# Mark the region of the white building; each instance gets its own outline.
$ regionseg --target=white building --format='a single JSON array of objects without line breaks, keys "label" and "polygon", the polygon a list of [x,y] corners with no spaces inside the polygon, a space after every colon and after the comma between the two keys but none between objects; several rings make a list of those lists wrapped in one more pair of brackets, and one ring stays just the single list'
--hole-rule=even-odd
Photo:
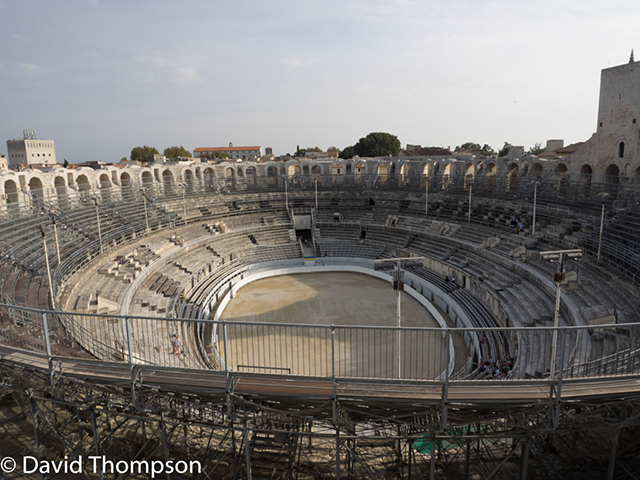
[{"label": "white building", "polygon": [[35,136],[35,130],[23,130],[23,139],[7,140],[7,157],[9,168],[16,170],[23,168],[30,168],[51,167],[57,165],[54,143],[54,140],[37,139]]}]

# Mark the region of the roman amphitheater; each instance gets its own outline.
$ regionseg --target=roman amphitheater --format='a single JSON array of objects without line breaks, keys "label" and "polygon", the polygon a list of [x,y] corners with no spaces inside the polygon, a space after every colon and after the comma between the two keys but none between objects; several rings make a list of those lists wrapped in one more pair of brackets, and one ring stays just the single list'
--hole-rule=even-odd
[{"label": "roman amphitheater", "polygon": [[201,474],[171,478],[371,478],[454,479],[639,478],[640,381],[640,235],[638,178],[595,167],[591,175],[561,158],[460,158],[448,156],[259,163],[229,163],[67,170],[4,172],[0,178],[3,199],[0,213],[2,314],[0,318],[0,372],[2,376],[1,456],[31,455],[47,460],[105,455],[114,460],[199,460]]}]

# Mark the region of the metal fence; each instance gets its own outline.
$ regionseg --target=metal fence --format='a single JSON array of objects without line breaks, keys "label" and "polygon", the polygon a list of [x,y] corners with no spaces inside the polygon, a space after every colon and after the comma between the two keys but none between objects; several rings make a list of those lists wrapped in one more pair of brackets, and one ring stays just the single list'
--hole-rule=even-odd
[{"label": "metal fence", "polygon": [[[508,381],[550,379],[553,328],[411,328],[255,323],[222,321],[216,322],[161,318],[150,318],[46,311],[1,304],[0,309],[0,345],[43,354],[51,358],[79,358],[121,363],[155,365],[169,367],[314,377],[416,381],[468,380],[491,379]],[[640,323],[597,326],[558,327],[556,379],[621,377],[640,374]],[[504,337],[506,346],[500,359],[483,339],[488,335]],[[467,351],[464,338],[474,336],[479,350]],[[451,342],[458,347],[450,350]]]}]

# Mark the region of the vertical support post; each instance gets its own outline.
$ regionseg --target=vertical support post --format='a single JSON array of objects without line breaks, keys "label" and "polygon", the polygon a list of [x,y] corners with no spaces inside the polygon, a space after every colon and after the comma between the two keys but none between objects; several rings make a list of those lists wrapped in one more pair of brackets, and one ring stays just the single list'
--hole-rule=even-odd
[{"label": "vertical support post", "polygon": [[614,477],[615,469],[615,465],[617,450],[619,435],[619,430],[615,436],[612,440],[610,451],[608,471],[607,476],[607,480],[614,480],[615,476]]},{"label": "vertical support post", "polygon": [[314,179],[315,187],[315,203],[316,213],[318,210],[318,193],[317,182],[317,178]]},{"label": "vertical support post", "polygon": [[401,280],[400,269],[400,262],[398,261],[396,269],[396,286],[397,308],[397,359],[398,363],[397,372],[398,379],[402,378],[401,377],[401,312],[401,288],[400,284]]},{"label": "vertical support post", "polygon": [[603,230],[604,219],[605,207],[605,199],[603,195],[602,202],[601,215],[601,219],[599,233],[599,238],[597,256],[597,261],[598,265],[600,263],[601,255],[601,249]]},{"label": "vertical support post", "polygon": [[532,230],[532,237],[535,237],[536,214],[537,198],[537,187],[539,183],[540,182],[534,182],[534,200],[533,209]]},{"label": "vertical support post", "polygon": [[435,432],[432,432],[431,439],[431,447],[430,470],[430,474],[429,479],[431,480],[435,479],[435,470],[436,448],[436,436]]},{"label": "vertical support post", "polygon": [[429,186],[429,181],[430,179],[428,175],[427,174],[425,185],[426,185],[425,198],[425,217],[428,217],[428,206]]},{"label": "vertical support post", "polygon": [[335,454],[336,462],[336,480],[340,480],[340,469],[341,471],[340,462],[340,433],[338,425],[337,424],[335,425],[336,431],[336,456]]},{"label": "vertical support post", "polygon": [[550,363],[550,378],[552,381],[555,377],[556,363],[556,356],[557,346],[559,319],[560,302],[561,286],[561,282],[557,282],[556,299],[555,303],[554,324],[554,330],[552,336],[552,349]]},{"label": "vertical support post", "polygon": [[288,175],[286,175],[284,180],[285,182],[285,206],[288,213],[289,208],[288,207]]},{"label": "vertical support post", "polygon": [[99,240],[100,248],[100,253],[104,252],[103,251],[103,246],[101,234],[101,228],[99,214],[99,210],[98,201],[96,197],[93,197],[94,202],[96,210],[96,214],[98,231]]},{"label": "vertical support post", "polygon": [[[95,407],[93,404],[90,409],[92,427],[94,440],[95,456],[99,457],[101,456],[100,449],[99,433],[98,431],[96,418]],[[103,469],[100,469],[99,477],[101,480],[104,478],[104,474]]]},{"label": "vertical support post", "polygon": [[469,224],[471,220],[472,200],[472,194],[473,182],[470,181],[469,184],[469,197],[468,216],[468,222]]},{"label": "vertical support post", "polygon": [[187,217],[186,202],[185,198],[186,190],[186,184],[185,182],[182,186],[183,211],[184,217],[184,225],[187,226]]},{"label": "vertical support post", "polygon": [[232,421],[234,416],[233,411],[232,386],[231,383],[231,378],[230,371],[228,363],[228,353],[227,330],[227,326],[224,321],[221,326],[222,326],[224,357],[226,384],[227,415],[230,422]]},{"label": "vertical support post", "polygon": [[443,402],[441,422],[441,429],[444,430],[446,429],[448,420],[448,398],[449,376],[449,371],[448,369],[450,361],[450,351],[449,346],[451,342],[451,332],[448,328],[446,331],[446,337],[445,348],[446,352],[445,373],[443,392]]},{"label": "vertical support post", "polygon": [[48,256],[48,251],[46,241],[46,235],[43,224],[41,227],[41,233],[43,241],[44,253],[47,272],[49,287],[49,292],[51,304],[51,309],[55,309],[55,302],[52,283],[50,267]]},{"label": "vertical support post", "polygon": [[143,189],[142,191],[143,197],[145,216],[146,232],[147,236],[150,236],[150,232],[148,218],[147,204],[146,195],[146,191]]},{"label": "vertical support post", "polygon": [[47,358],[50,380],[50,385],[52,398],[55,398],[55,392],[54,373],[52,355],[48,324],[46,311],[42,313],[43,327],[44,333]]},{"label": "vertical support post", "polygon": [[[169,451],[167,435],[166,429],[165,416],[164,412],[161,412],[161,416],[160,420],[161,428],[162,439],[163,449],[165,464],[169,461]],[[169,480],[171,479],[171,475],[167,472],[166,478]]]},{"label": "vertical support post", "polygon": [[58,266],[61,262],[60,254],[58,237],[57,232],[56,220],[54,216],[52,220],[52,221],[54,229],[54,234],[56,245],[56,249]]},{"label": "vertical support post", "polygon": [[246,474],[247,480],[252,480],[251,461],[251,457],[250,434],[250,430],[248,427],[248,423],[245,419],[244,426],[244,433],[245,441],[244,439],[245,447]]},{"label": "vertical support post", "polygon": [[520,476],[520,480],[527,480],[528,472],[528,466],[530,443],[530,437],[531,436],[527,435],[524,440],[522,448],[521,461]]},{"label": "vertical support post", "polygon": [[31,411],[33,422],[34,432],[36,447],[36,452],[39,460],[42,460],[42,447],[40,439],[39,422],[36,401],[31,394],[30,396],[30,403]]}]

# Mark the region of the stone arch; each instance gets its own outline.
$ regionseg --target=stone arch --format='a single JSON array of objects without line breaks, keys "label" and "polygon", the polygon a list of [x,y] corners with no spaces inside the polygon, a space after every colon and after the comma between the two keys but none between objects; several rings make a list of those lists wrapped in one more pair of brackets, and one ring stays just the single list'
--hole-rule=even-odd
[{"label": "stone arch", "polygon": [[485,170],[486,184],[488,191],[495,191],[496,186],[497,172],[497,167],[495,163],[490,162],[486,165]]},{"label": "stone arch", "polygon": [[231,167],[227,167],[224,171],[225,185],[229,188],[233,188],[233,187],[235,183],[236,171]]},{"label": "stone arch", "polygon": [[187,193],[192,194],[194,190],[195,178],[193,171],[190,169],[186,169],[184,172],[184,180],[186,191]]},{"label": "stone arch", "polygon": [[277,167],[273,165],[267,167],[267,184],[270,188],[271,187],[277,186],[278,180],[278,174]]},{"label": "stone arch", "polygon": [[584,197],[590,197],[591,184],[593,175],[593,171],[592,167],[588,164],[583,164],[580,170],[579,184],[580,182],[579,194]]},{"label": "stone arch", "polygon": [[332,165],[331,170],[332,180],[334,184],[342,184],[344,172],[344,167],[341,162],[337,162]]},{"label": "stone arch", "polygon": [[299,188],[301,179],[301,170],[300,165],[296,164],[291,164],[288,166],[287,173],[290,181],[290,185],[294,187]]},{"label": "stone arch", "polygon": [[614,164],[610,164],[605,171],[605,183],[610,184],[619,184],[620,169],[618,165]]},{"label": "stone arch", "polygon": [[247,186],[255,186],[256,184],[256,171],[255,167],[251,166],[247,167],[245,171],[245,175]]},{"label": "stone arch", "polygon": [[408,164],[403,164],[400,168],[399,186],[405,186],[409,184],[410,180],[410,168]]},{"label": "stone arch", "polygon": [[173,193],[174,182],[174,178],[173,174],[170,169],[165,169],[162,173],[162,179],[164,191],[164,194]]},{"label": "stone arch", "polygon": [[366,179],[366,166],[364,162],[359,162],[354,165],[354,181],[357,185],[361,185],[365,183]]},{"label": "stone arch", "polygon": [[141,184],[142,188],[147,188],[149,189],[153,188],[154,184],[154,178],[151,172],[149,171],[143,171],[141,175]]},{"label": "stone arch", "polygon": [[514,162],[508,166],[507,177],[507,192],[513,192],[518,190],[519,183],[519,179],[518,175],[519,171],[519,165]]},{"label": "stone arch", "polygon": [[448,188],[452,185],[453,181],[454,173],[455,169],[454,164],[449,162],[445,166],[443,173],[442,180],[442,185],[443,189],[447,189]]},{"label": "stone arch", "polygon": [[32,177],[29,183],[29,190],[32,196],[36,200],[42,200],[44,197],[43,185],[41,180],[37,177]]},{"label": "stone arch", "polygon": [[472,163],[467,163],[464,168],[464,186],[465,190],[468,190],[471,183],[475,181],[475,177],[476,169],[475,165]]},{"label": "stone arch", "polygon": [[89,181],[86,175],[82,174],[77,177],[76,182],[78,189],[79,192],[84,195],[88,194],[91,190],[91,186]]},{"label": "stone arch", "polygon": [[112,185],[108,175],[104,173],[99,176],[99,182],[101,195],[103,202],[111,202],[111,187]]},{"label": "stone arch", "polygon": [[123,172],[121,176],[120,177],[120,182],[122,187],[124,188],[131,187],[132,183],[131,181],[131,177],[128,172]]},{"label": "stone arch", "polygon": [[66,182],[63,176],[56,176],[54,179],[54,187],[56,191],[57,195],[62,195],[66,194]]},{"label": "stone arch", "polygon": [[534,163],[531,168],[531,174],[535,179],[539,179],[542,177],[543,173],[543,168],[542,164],[538,163]]},{"label": "stone arch", "polygon": [[388,177],[388,168],[385,164],[381,164],[379,165],[378,165],[376,173],[378,177],[378,180],[379,184],[383,185],[387,183]]},{"label": "stone arch", "polygon": [[215,174],[214,170],[210,167],[206,167],[203,171],[203,178],[204,182],[205,190],[210,192],[214,190]]},{"label": "stone arch", "polygon": [[426,187],[426,183],[430,180],[430,177],[432,173],[433,168],[431,164],[427,162],[423,164],[422,164],[420,168],[421,185],[422,187]]},{"label": "stone arch", "polygon": [[564,163],[559,163],[556,167],[555,172],[557,188],[557,196],[561,198],[567,196],[567,184],[568,168]]},{"label": "stone arch", "polygon": [[4,184],[4,188],[5,200],[6,204],[17,207],[19,199],[18,193],[18,189],[16,183],[12,180],[6,180]]}]

